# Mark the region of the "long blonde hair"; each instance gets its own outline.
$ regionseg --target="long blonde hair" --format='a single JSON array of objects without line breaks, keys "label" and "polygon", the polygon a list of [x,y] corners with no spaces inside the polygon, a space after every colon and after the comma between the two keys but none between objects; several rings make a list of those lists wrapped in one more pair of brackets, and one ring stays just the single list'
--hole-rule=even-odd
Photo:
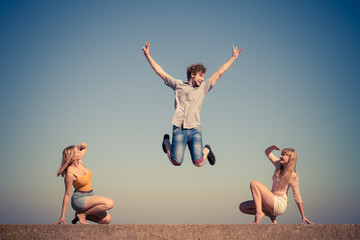
[{"label": "long blonde hair", "polygon": [[296,172],[295,167],[296,167],[297,159],[297,155],[296,151],[292,148],[286,148],[282,150],[282,153],[287,154],[285,155],[289,156],[289,160],[287,164],[285,166],[281,164],[276,168],[275,173],[276,176],[279,177],[281,176],[283,183],[286,184],[288,183],[290,179],[293,172]]},{"label": "long blonde hair", "polygon": [[62,162],[60,167],[57,173],[57,176],[61,176],[64,177],[66,173],[68,167],[72,164],[74,160],[75,150],[75,145],[71,145],[63,150],[62,157]]}]

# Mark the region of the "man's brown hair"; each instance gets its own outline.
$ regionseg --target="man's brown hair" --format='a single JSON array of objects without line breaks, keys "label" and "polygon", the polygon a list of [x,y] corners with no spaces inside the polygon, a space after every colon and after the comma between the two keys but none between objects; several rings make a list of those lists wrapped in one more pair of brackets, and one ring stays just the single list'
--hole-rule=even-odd
[{"label": "man's brown hair", "polygon": [[187,67],[187,79],[189,80],[191,78],[191,74],[195,74],[199,72],[203,72],[205,74],[207,69],[203,64],[199,63],[195,64],[193,64]]}]

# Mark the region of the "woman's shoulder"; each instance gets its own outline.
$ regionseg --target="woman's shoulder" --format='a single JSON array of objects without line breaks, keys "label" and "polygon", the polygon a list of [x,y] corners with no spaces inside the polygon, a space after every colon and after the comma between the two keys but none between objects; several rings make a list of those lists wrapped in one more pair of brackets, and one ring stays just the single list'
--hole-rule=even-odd
[{"label": "woman's shoulder", "polygon": [[69,183],[73,183],[75,180],[76,182],[77,176],[68,169],[67,170],[64,176],[64,178],[65,182],[71,184]]},{"label": "woman's shoulder", "polygon": [[74,170],[74,166],[70,165],[67,169],[67,172],[72,172]]},{"label": "woman's shoulder", "polygon": [[69,166],[66,171],[66,175],[70,175],[69,174],[73,176],[76,176],[75,172],[76,172],[75,168],[73,166]]}]

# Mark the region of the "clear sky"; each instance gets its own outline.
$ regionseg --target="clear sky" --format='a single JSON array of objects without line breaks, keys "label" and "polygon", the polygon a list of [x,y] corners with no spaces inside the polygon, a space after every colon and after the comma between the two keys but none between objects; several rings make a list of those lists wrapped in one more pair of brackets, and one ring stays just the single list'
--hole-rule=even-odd
[{"label": "clear sky", "polygon": [[[360,119],[360,65],[360,7],[358,1],[253,1],[249,0],[231,1],[91,1],[0,1],[0,8],[0,224],[45,224],[57,221],[60,217],[64,186],[63,179],[55,176],[61,160],[62,150],[69,145],[87,142],[88,150],[83,160],[87,167],[92,170],[95,194],[110,197],[115,201],[115,207],[110,211],[114,224],[164,224],[187,223],[241,224],[253,222],[253,217],[238,212],[240,202],[251,199],[249,184],[251,180],[259,180],[271,189],[273,167],[264,154],[264,149],[273,144],[295,148],[298,153],[297,171],[300,177],[300,188],[306,215],[312,222],[326,224],[360,223],[359,151]],[[194,167],[187,149],[182,167],[173,167],[161,149],[163,134],[172,132],[171,119],[174,109],[173,93],[153,71],[144,57],[141,49],[145,41],[150,41],[150,54],[172,76],[185,80],[187,65],[201,61],[208,69],[207,78],[230,58],[233,44],[244,49],[237,60],[205,98],[201,114],[204,144],[210,144],[217,158],[216,166],[205,165],[200,168]],[[278,218],[278,223],[301,223],[301,217],[289,190],[289,207],[285,214]],[[69,204],[66,219],[69,224],[74,212]]]}]

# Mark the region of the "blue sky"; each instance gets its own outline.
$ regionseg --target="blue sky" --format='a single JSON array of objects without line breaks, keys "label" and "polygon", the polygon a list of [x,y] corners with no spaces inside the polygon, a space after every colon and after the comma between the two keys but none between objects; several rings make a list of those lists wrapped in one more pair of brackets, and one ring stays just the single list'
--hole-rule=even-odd
[{"label": "blue sky", "polygon": [[[136,223],[152,224],[195,223],[249,224],[254,218],[238,212],[238,205],[243,201],[251,199],[249,184],[251,180],[259,180],[271,189],[271,178],[274,169],[263,153],[265,148],[273,144],[297,149],[301,192],[307,217],[316,223],[360,223],[358,173],[360,166],[358,155],[360,127],[359,89],[360,31],[359,4],[354,1],[134,1],[129,2],[115,1],[0,1],[0,113],[0,224],[44,224],[59,220],[64,189],[63,179],[55,175],[60,164],[62,150],[69,145],[86,142],[89,148],[83,162],[93,171],[93,185],[96,194],[114,198],[115,206],[110,212],[115,224]],[[185,80],[187,66],[200,61],[208,68],[207,77],[230,58],[233,44],[242,48],[243,52],[205,99],[201,114],[204,144],[210,144],[217,157],[217,164],[213,166],[193,167],[188,150],[181,168],[172,166],[161,149],[162,135],[172,131],[170,122],[173,112],[173,93],[150,68],[141,50],[145,41],[150,41],[150,54],[172,76]],[[285,214],[278,218],[278,223],[300,223],[302,219],[289,191],[289,207]],[[74,216],[70,204],[67,213],[67,223]]]}]

